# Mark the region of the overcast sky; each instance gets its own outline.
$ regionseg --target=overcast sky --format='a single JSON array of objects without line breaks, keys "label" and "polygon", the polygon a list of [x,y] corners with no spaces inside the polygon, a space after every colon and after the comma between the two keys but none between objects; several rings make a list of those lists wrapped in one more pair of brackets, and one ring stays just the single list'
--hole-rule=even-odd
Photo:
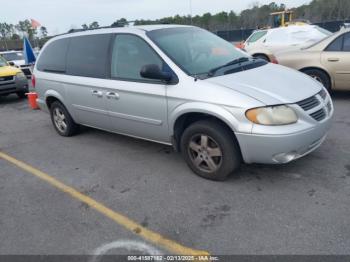
[{"label": "overcast sky", "polygon": [[[167,16],[172,16],[177,14],[186,15],[190,13],[190,0],[29,0],[9,0],[11,1],[0,0],[1,8],[0,22],[16,23],[20,20],[34,18],[42,24],[47,27],[50,34],[56,34],[65,32],[72,28],[80,28],[82,24],[94,21],[98,21],[101,26],[108,25],[120,18],[124,17],[129,20],[142,19],[150,19],[161,18]],[[192,5],[193,15],[200,14],[207,12],[216,13],[222,11],[228,11],[233,10],[238,13],[242,10],[251,6],[255,2],[262,4],[266,4],[272,2],[273,0],[192,0]],[[288,8],[311,2],[309,0],[274,0],[277,3],[285,3]]]}]

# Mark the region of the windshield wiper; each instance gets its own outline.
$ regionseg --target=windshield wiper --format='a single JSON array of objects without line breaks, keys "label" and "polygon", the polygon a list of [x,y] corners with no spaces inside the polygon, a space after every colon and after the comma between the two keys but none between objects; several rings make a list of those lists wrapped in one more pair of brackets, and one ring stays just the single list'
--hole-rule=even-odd
[{"label": "windshield wiper", "polygon": [[208,76],[212,76],[219,70],[228,66],[231,66],[237,64],[241,64],[241,63],[249,61],[249,58],[247,57],[240,57],[240,58],[232,60],[232,61],[225,64],[212,69],[208,72]]}]

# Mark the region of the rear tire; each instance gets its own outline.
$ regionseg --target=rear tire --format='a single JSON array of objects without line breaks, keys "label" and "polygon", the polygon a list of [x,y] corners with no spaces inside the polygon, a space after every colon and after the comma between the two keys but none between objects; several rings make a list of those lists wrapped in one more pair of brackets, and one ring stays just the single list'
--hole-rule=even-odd
[{"label": "rear tire", "polygon": [[239,168],[241,161],[241,155],[239,147],[233,132],[221,123],[217,121],[209,120],[203,120],[194,123],[187,128],[185,130],[181,138],[181,152],[186,162],[193,172],[202,177],[208,179],[218,181],[226,180],[229,175]]},{"label": "rear tire", "polygon": [[306,69],[308,70],[303,70],[302,72],[308,75],[313,78],[319,82],[330,92],[331,90],[331,82],[329,76],[324,72],[320,70],[316,69]]},{"label": "rear tire", "polygon": [[18,92],[16,93],[18,97],[22,99],[26,98],[26,92]]},{"label": "rear tire", "polygon": [[270,62],[270,59],[268,58],[269,57],[263,54],[256,54],[258,55],[253,55],[254,58],[258,58],[264,60],[268,62]]},{"label": "rear tire", "polygon": [[59,135],[66,137],[69,137],[75,135],[79,130],[79,125],[76,124],[67,110],[62,103],[56,101],[51,104],[50,111],[51,119],[55,129]]}]

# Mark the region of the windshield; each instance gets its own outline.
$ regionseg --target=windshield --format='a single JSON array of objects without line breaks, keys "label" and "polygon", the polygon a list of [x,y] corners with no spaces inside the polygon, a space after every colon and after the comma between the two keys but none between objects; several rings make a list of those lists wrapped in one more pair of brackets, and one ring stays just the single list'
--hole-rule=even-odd
[{"label": "windshield", "polygon": [[1,55],[8,61],[24,60],[22,52],[13,52],[11,53],[5,53]]},{"label": "windshield", "polygon": [[6,61],[3,57],[2,58],[0,54],[0,67],[7,66],[8,65]]},{"label": "windshield", "polygon": [[205,74],[208,74],[213,68],[217,68],[242,57],[249,57],[248,55],[235,48],[234,45],[211,33],[205,30],[193,27],[188,27],[184,28],[175,28],[155,30],[148,33],[148,35],[157,45],[164,52],[183,70],[188,74],[194,76]]},{"label": "windshield", "polygon": [[247,40],[248,43],[253,43],[257,41],[266,35],[268,31],[264,30],[266,31],[257,31],[252,34]]}]

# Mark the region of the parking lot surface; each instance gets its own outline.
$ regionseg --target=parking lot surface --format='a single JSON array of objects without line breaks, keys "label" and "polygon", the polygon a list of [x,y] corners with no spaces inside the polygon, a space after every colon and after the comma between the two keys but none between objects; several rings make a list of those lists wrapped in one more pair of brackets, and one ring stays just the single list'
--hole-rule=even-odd
[{"label": "parking lot surface", "polygon": [[[190,248],[207,251],[215,255],[237,254],[350,254],[350,134],[350,93],[334,93],[335,113],[333,127],[323,146],[308,156],[290,164],[281,166],[243,165],[240,171],[225,182],[211,182],[198,177],[191,172],[180,156],[169,147],[84,127],[79,135],[69,138],[60,137],[55,132],[48,115],[43,112],[29,110],[26,100],[19,100],[16,96],[0,97],[0,151],[28,164],[149,229],[175,242]],[[103,245],[114,242],[143,244],[166,253],[170,252],[142,238],[136,233],[128,230],[96,210],[7,161],[0,159],[0,254],[90,254]],[[131,253],[125,247],[112,251],[116,253]]]}]

